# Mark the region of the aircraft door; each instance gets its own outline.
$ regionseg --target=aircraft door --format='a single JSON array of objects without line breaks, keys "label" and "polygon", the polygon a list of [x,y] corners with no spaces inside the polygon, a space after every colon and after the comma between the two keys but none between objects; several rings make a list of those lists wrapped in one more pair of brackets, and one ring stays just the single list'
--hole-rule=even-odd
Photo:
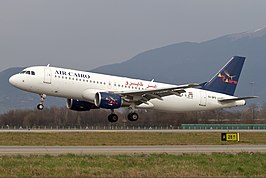
[{"label": "aircraft door", "polygon": [[206,106],[207,98],[206,92],[204,91],[200,91],[200,104],[198,105],[202,106]]},{"label": "aircraft door", "polygon": [[52,73],[50,67],[49,69],[48,67],[44,69],[44,83],[51,84]]}]

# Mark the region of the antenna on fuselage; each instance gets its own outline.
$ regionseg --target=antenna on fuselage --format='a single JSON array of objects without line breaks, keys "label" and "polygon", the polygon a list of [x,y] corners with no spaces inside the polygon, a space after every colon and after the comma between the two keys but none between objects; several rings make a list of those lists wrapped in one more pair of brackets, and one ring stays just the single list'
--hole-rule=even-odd
[{"label": "antenna on fuselage", "polygon": [[50,67],[50,64],[48,64],[47,67]]}]

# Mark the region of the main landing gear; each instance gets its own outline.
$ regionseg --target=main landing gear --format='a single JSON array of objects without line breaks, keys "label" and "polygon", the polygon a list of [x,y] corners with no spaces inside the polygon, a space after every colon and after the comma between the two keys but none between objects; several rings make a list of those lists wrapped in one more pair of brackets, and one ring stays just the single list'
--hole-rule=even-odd
[{"label": "main landing gear", "polygon": [[118,116],[115,114],[110,114],[108,117],[108,121],[112,123],[115,122],[119,121],[118,120]]},{"label": "main landing gear", "polygon": [[[108,116],[108,121],[112,123],[117,122],[118,121],[118,117],[114,112],[114,110],[110,110],[113,112]],[[137,113],[135,112],[130,112],[128,115],[128,120],[131,121],[137,121],[139,117]]]},{"label": "main landing gear", "polygon": [[113,109],[111,109],[111,113],[108,117],[108,121],[112,123],[115,122],[119,121],[118,120],[118,116],[115,114]]},{"label": "main landing gear", "polygon": [[139,117],[137,113],[133,112],[132,112],[128,114],[128,120],[131,121],[137,121]]},{"label": "main landing gear", "polygon": [[41,99],[40,97],[40,102],[37,106],[38,111],[39,110],[43,110],[44,108],[44,101],[46,97],[46,95],[44,94],[40,94]]},{"label": "main landing gear", "polygon": [[137,113],[135,111],[135,105],[131,105],[129,108],[128,120],[131,121],[137,121],[139,117]]}]

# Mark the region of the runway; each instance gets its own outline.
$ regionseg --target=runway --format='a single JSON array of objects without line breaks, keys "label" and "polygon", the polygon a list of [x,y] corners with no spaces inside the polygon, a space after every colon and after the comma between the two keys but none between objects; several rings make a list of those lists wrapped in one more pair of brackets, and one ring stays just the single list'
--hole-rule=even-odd
[{"label": "runway", "polygon": [[93,155],[107,155],[136,154],[176,154],[176,155],[180,154],[201,153],[205,154],[218,153],[228,153],[233,154],[246,152],[249,153],[266,153],[266,145],[186,145],[170,146],[165,146],[0,146],[0,155],[59,155],[64,154]]}]

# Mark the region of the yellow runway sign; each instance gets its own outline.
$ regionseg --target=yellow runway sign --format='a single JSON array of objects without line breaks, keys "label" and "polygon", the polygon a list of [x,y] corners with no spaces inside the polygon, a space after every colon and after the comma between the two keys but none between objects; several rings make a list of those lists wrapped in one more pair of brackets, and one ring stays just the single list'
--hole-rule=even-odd
[{"label": "yellow runway sign", "polygon": [[222,133],[221,136],[221,140],[224,141],[240,141],[240,134],[238,133]]}]

